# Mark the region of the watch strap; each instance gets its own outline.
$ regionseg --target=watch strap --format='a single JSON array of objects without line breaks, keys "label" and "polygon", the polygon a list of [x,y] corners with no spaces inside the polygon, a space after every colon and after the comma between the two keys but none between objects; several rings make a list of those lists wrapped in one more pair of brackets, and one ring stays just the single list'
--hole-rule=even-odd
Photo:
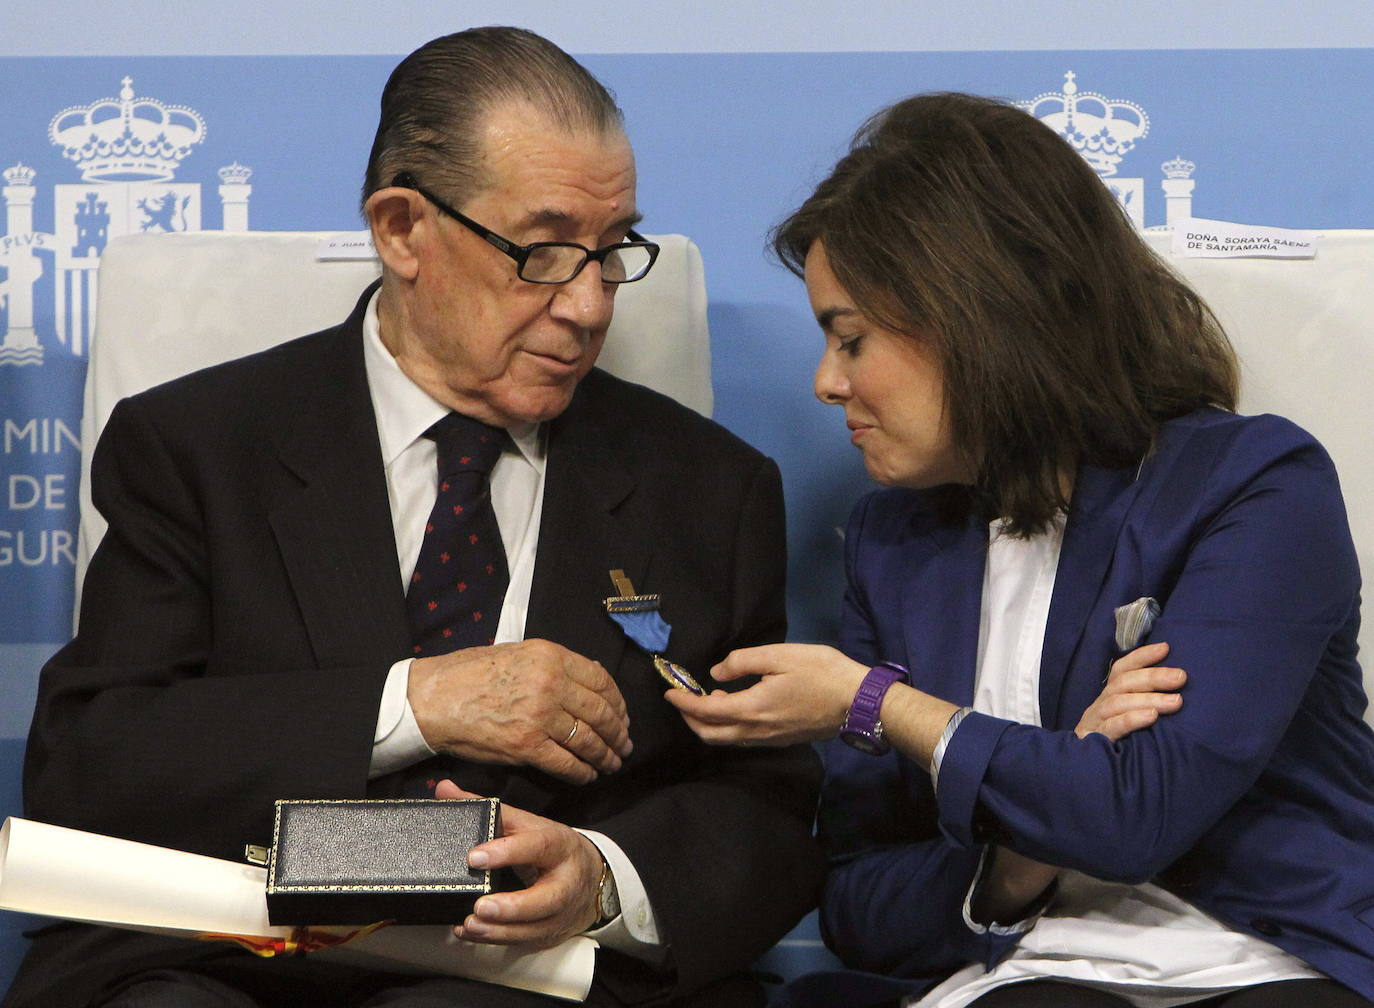
[{"label": "watch strap", "polygon": [[890,746],[882,737],[882,728],[879,715],[884,697],[894,683],[908,681],[909,673],[905,667],[891,662],[881,662],[871,668],[859,686],[840,731],[840,738],[864,752],[876,755],[889,751]]},{"label": "watch strap", "polygon": [[606,926],[621,914],[621,907],[614,875],[608,863],[603,858],[603,868],[597,885],[596,906],[598,916],[591,929],[596,930]]}]

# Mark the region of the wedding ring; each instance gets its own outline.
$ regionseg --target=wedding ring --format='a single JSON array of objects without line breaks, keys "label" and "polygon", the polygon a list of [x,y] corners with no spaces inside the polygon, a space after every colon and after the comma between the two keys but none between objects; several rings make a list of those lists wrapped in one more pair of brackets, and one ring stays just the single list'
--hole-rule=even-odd
[{"label": "wedding ring", "polygon": [[580,724],[579,720],[575,718],[568,734],[561,744],[566,747],[573,739],[577,733]]}]

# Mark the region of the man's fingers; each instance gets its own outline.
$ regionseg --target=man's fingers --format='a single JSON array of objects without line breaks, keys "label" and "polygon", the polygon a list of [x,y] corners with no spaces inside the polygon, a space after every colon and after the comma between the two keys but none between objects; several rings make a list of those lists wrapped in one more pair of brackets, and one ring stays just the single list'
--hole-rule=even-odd
[{"label": "man's fingers", "polygon": [[600,663],[583,658],[569,651],[564,667],[569,681],[599,696],[616,715],[624,717],[627,709],[623,696],[614,680]]},{"label": "man's fingers", "polygon": [[481,799],[482,796],[467,791],[458,786],[452,780],[446,779],[438,783],[435,790],[435,797],[442,799]]},{"label": "man's fingers", "polygon": [[559,746],[576,758],[604,773],[614,773],[622,767],[621,757],[587,724],[577,720],[570,735]]},{"label": "man's fingers", "polygon": [[570,900],[564,886],[554,884],[546,879],[525,889],[493,895],[484,896],[475,904],[472,916],[487,923],[513,924],[520,923],[527,924],[542,921],[562,911]]},{"label": "man's fingers", "polygon": [[519,809],[512,809],[509,818],[503,816],[503,836],[473,848],[468,863],[479,868],[515,868],[531,881],[526,889],[486,895],[475,906],[473,912],[454,932],[466,940],[495,944],[519,944],[547,948],[587,927],[595,915],[592,896],[602,860],[591,842],[566,827]]},{"label": "man's fingers", "polygon": [[[474,912],[466,918],[457,933],[466,940],[495,944],[518,944],[544,947],[561,941],[568,933],[567,913],[570,897],[567,887],[554,881],[553,875],[546,874],[528,888],[482,897],[474,907]],[[498,850],[500,864],[506,866],[527,863],[521,846],[511,845]]]},{"label": "man's fingers", "polygon": [[[601,774],[615,773],[622,767],[622,757],[606,743],[595,724],[572,716],[567,711],[561,710],[549,717],[550,724],[558,726],[548,730],[543,739],[533,744],[526,754],[526,761],[532,766],[569,783],[584,785],[594,780]],[[627,756],[631,747],[627,735],[622,737],[620,747]]]},{"label": "man's fingers", "polygon": [[561,722],[557,728],[564,733],[554,739],[585,758],[595,755],[595,748],[587,749],[588,744],[593,738],[601,743],[601,747],[613,750],[622,758],[628,757],[633,748],[629,735],[629,721],[622,704],[619,709],[608,703],[601,695],[571,682],[562,700],[564,712],[581,724],[569,737],[570,728],[563,728]]},{"label": "man's fingers", "polygon": [[597,779],[602,771],[583,760],[561,745],[549,739],[537,746],[528,754],[528,763],[533,767],[561,780],[574,785],[586,785]]},{"label": "man's fingers", "polygon": [[[528,865],[540,866],[547,857],[547,840],[540,824],[547,825],[547,821],[534,814],[504,802],[501,808],[501,836],[473,847],[469,853],[468,864],[476,868],[498,868]],[[441,787],[452,782],[440,782]]]},{"label": "man's fingers", "polygon": [[518,946],[534,949],[543,949],[552,947],[567,939],[569,935],[564,928],[561,915],[530,923],[499,924],[486,921],[475,915],[471,915],[454,932],[457,937],[474,943],[507,946]]},{"label": "man's fingers", "polygon": [[437,750],[482,763],[528,765],[575,784],[586,784],[602,774],[615,772],[632,750],[624,697],[602,666],[550,641],[534,639],[512,644],[465,649],[412,664],[408,695],[425,740]]},{"label": "man's fingers", "polygon": [[565,776],[578,774],[574,764],[584,764],[596,773],[615,773],[633,748],[628,732],[628,719],[622,714],[618,714],[597,695],[579,687],[570,687],[570,695],[563,700],[563,707],[550,715],[551,726],[547,742],[542,745],[536,755],[537,760],[554,772]]}]

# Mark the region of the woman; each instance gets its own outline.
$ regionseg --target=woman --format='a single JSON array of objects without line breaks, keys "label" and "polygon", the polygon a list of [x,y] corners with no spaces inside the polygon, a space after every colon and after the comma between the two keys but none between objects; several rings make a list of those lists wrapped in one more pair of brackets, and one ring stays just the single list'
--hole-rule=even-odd
[{"label": "woman", "polygon": [[1236,365],[1228,342],[1206,305],[1148,251],[1097,177],[1050,129],[1013,106],[947,93],[906,99],[869,121],[831,175],[774,236],[781,259],[804,279],[825,339],[815,393],[844,410],[851,438],[881,489],[858,504],[845,537],[848,580],[840,646],[780,645],[737,652],[711,672],[718,681],[760,677],[745,690],[669,697],[707,742],[744,745],[830,739],[820,830],[833,860],[821,911],[826,940],[852,972],[798,982],[792,1004],[977,1005],[1368,1005],[1374,994],[1374,747],[1356,654],[1359,574],[1334,470],[1309,435],[1277,417],[1236,417]]}]

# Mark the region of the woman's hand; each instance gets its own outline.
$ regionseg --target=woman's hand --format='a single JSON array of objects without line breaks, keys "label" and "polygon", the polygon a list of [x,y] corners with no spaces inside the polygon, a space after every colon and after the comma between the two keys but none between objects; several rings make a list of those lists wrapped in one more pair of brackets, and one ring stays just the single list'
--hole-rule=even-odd
[{"label": "woman's hand", "polygon": [[1168,654],[1169,646],[1166,641],[1141,646],[1117,659],[1112,665],[1102,693],[1084,712],[1074,732],[1080,738],[1097,731],[1115,742],[1136,731],[1154,724],[1159,716],[1174,713],[1181,708],[1182,698],[1178,693],[1187,679],[1183,669],[1157,666]]},{"label": "woman's hand", "polygon": [[665,697],[681,712],[688,726],[709,744],[777,746],[834,738],[869,667],[828,646],[803,644],[774,644],[734,651],[709,671],[717,682],[733,681],[746,676],[759,676],[759,682],[734,693],[717,690],[699,697],[681,690],[669,690]]}]

